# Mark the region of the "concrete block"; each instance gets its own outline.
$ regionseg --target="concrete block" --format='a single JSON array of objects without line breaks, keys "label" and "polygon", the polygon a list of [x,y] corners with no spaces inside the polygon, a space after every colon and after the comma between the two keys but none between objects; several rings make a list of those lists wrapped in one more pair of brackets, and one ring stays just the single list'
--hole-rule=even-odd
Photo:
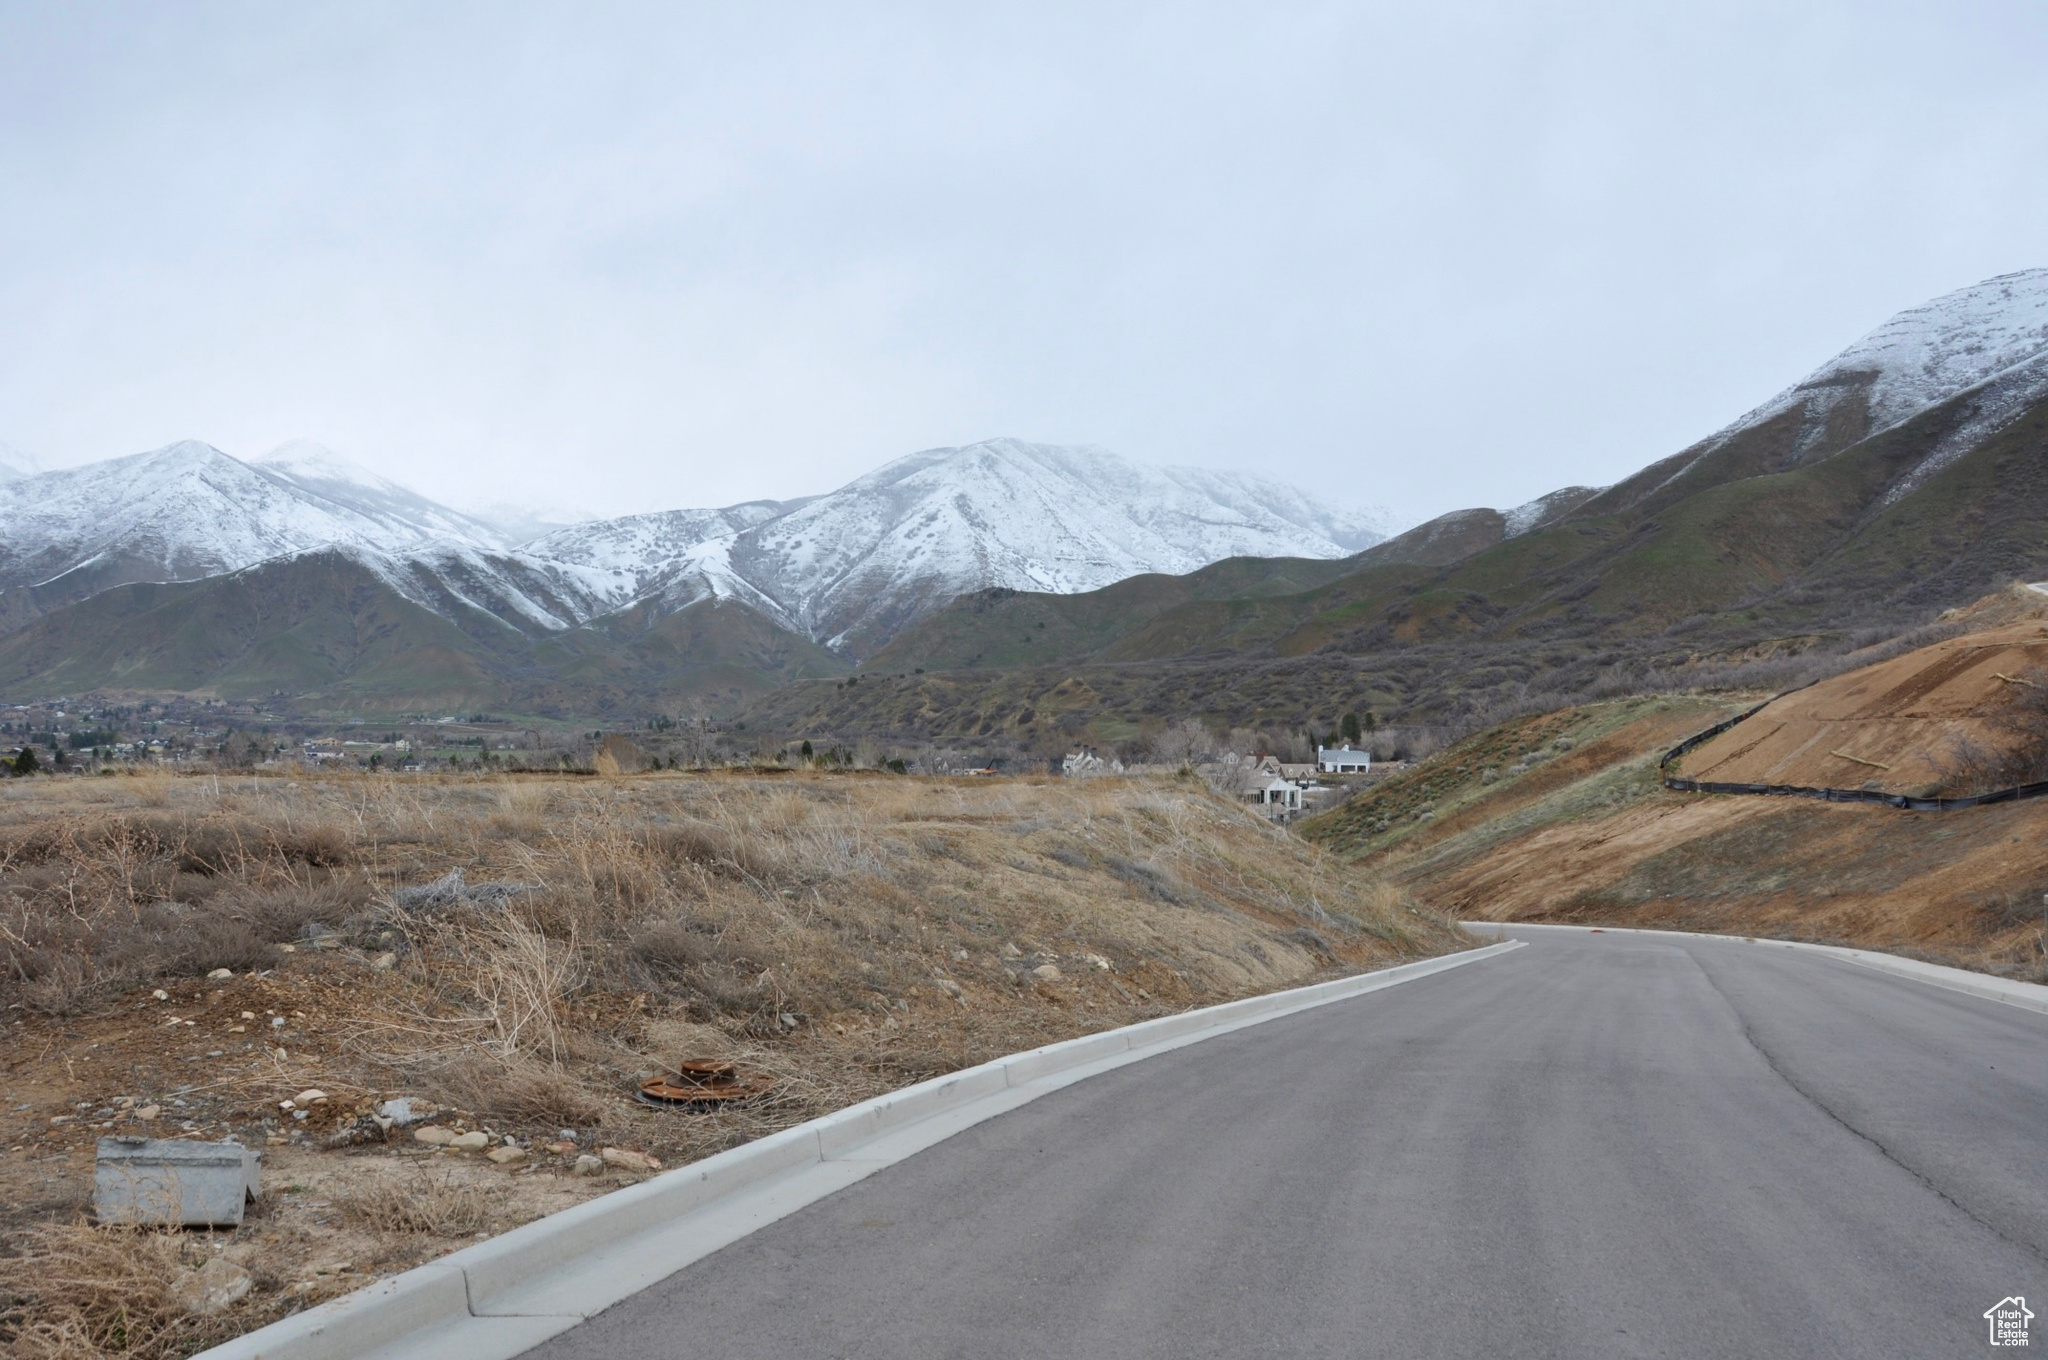
[{"label": "concrete block", "polygon": [[259,1194],[259,1154],[235,1142],[214,1143],[134,1137],[104,1137],[98,1140],[95,1173],[94,1209],[97,1220],[104,1224],[162,1224],[236,1226],[243,1221],[245,1205]]}]

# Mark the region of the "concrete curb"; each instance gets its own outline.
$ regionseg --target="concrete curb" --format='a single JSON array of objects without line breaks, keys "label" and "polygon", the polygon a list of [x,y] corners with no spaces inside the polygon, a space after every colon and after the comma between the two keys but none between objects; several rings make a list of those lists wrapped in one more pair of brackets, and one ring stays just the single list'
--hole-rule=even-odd
[{"label": "concrete curb", "polygon": [[1508,941],[1443,957],[1191,1011],[1018,1053],[890,1093],[572,1207],[205,1351],[197,1360],[386,1360],[432,1354],[475,1360],[507,1360],[727,1244],[968,1127],[1092,1075],[1228,1032],[1509,953],[1522,942]]},{"label": "concrete curb", "polygon": [[1739,943],[1822,954],[1875,970],[2048,1015],[2048,987],[1900,957],[1882,952],[1777,939],[1636,928],[1522,922],[1463,921],[1467,930],[1548,930],[1660,936]]}]

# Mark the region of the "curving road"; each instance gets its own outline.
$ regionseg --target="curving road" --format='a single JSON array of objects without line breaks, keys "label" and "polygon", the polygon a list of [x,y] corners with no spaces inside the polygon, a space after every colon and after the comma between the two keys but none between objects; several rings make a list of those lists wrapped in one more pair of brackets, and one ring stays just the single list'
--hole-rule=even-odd
[{"label": "curving road", "polygon": [[2026,1295],[2038,1313],[2032,1348],[2048,1345],[2048,1016],[1819,957],[1713,941],[1525,931],[1530,947],[1475,965],[1226,1035],[1092,1078],[986,1122],[767,1227],[527,1353],[530,1360],[1074,1357],[1918,1357],[1991,1354],[1981,1313],[2010,1294]]}]

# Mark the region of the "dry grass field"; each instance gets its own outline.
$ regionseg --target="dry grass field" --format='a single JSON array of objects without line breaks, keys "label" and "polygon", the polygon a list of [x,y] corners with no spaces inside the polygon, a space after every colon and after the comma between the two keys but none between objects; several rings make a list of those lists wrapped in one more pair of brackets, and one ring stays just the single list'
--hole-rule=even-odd
[{"label": "dry grass field", "polygon": [[[0,1086],[0,1351],[24,1357],[177,1356],[590,1195],[886,1090],[1001,1054],[1196,1005],[1464,947],[1470,940],[1404,895],[1186,780],[933,780],[883,775],[650,774],[619,777],[146,776],[0,782]],[[242,1141],[265,1150],[265,1197],[235,1232],[128,1232],[89,1224],[93,1142],[108,1132]],[[757,1096],[719,1110],[650,1106],[634,1099],[638,1083],[690,1059],[723,1059],[760,1084]],[[253,1274],[252,1292],[221,1313],[192,1313],[177,1300],[198,1265],[218,1255]],[[435,1130],[486,1135],[493,1157],[426,1143],[373,1117],[378,1103],[406,1096]]]}]

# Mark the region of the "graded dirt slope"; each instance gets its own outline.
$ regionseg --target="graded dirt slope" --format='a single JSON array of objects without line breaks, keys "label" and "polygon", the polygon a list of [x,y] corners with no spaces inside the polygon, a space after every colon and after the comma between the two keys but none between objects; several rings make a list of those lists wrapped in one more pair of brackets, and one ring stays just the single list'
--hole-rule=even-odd
[{"label": "graded dirt slope", "polygon": [[1919,795],[1935,792],[1951,780],[1959,742],[1995,748],[2003,741],[1995,720],[2011,701],[2015,687],[2048,685],[2048,622],[2029,620],[1970,633],[1829,679],[1776,700],[1754,716],[1687,754],[1676,772],[1701,781],[1878,790]]},{"label": "graded dirt slope", "polygon": [[1933,813],[1785,798],[1678,793],[1662,787],[1657,762],[1687,724],[1698,731],[1741,707],[1691,695],[1598,704],[1518,720],[1476,735],[1360,795],[1342,808],[1301,825],[1303,834],[1444,912],[1467,920],[1562,922],[1762,935],[1889,950],[2032,981],[2048,981],[2048,933],[2044,933],[2044,891],[2048,891],[2048,799]]}]

